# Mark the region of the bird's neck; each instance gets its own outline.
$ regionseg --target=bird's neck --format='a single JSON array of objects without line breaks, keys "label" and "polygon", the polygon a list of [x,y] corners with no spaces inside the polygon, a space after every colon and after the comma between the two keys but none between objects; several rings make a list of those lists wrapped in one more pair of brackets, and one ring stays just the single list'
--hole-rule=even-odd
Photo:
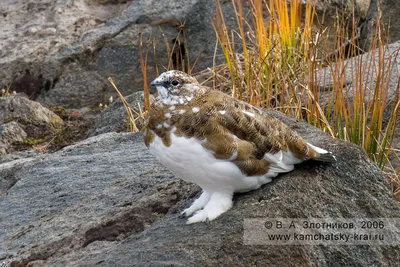
[{"label": "bird's neck", "polygon": [[178,105],[185,105],[189,103],[193,98],[194,97],[193,94],[183,95],[172,95],[168,94],[170,95],[164,96],[159,95],[156,99],[156,103],[161,104],[161,103],[165,105],[171,106]]}]

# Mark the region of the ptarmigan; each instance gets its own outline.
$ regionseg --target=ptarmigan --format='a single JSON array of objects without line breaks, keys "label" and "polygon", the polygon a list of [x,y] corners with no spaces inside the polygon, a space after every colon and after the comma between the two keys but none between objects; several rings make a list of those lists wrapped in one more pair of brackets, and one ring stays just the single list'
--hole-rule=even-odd
[{"label": "ptarmigan", "polygon": [[186,181],[195,183],[203,189],[201,196],[188,208],[184,210],[182,214],[189,216],[193,214],[186,223],[193,223],[213,220],[228,210],[232,207],[232,197],[235,192],[245,192],[257,189],[264,184],[269,182],[280,173],[290,172],[294,169],[294,165],[309,159],[328,162],[336,162],[335,158],[330,152],[306,142],[303,138],[280,121],[268,115],[259,108],[238,100],[219,91],[200,85],[195,78],[183,72],[177,71],[167,71],[154,80],[151,84],[157,88],[159,95],[149,110],[145,126],[143,130],[145,144],[156,158],[177,176]]}]

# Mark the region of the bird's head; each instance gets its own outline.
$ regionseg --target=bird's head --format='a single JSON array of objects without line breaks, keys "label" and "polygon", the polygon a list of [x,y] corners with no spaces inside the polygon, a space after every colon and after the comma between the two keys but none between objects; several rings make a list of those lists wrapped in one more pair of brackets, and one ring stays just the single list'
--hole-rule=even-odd
[{"label": "bird's head", "polygon": [[151,82],[150,86],[155,86],[159,94],[157,100],[167,105],[186,104],[191,101],[195,94],[201,87],[195,78],[181,71],[172,70],[162,73],[161,75]]}]

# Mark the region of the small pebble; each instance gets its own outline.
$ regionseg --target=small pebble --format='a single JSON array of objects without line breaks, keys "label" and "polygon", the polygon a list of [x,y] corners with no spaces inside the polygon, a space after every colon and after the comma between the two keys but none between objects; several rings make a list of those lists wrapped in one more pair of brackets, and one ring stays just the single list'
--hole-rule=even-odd
[{"label": "small pebble", "polygon": [[56,34],[57,30],[54,28],[48,28],[41,30],[38,32],[39,36],[51,36]]},{"label": "small pebble", "polygon": [[28,28],[26,32],[28,35],[34,34],[39,31],[38,27],[33,26],[33,27]]}]

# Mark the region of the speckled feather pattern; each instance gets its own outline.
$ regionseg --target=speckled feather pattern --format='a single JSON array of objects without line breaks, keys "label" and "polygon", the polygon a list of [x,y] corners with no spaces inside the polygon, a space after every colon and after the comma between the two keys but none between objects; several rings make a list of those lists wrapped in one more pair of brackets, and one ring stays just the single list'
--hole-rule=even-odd
[{"label": "speckled feather pattern", "polygon": [[309,144],[294,131],[275,118],[270,116],[258,108],[233,98],[223,93],[201,85],[191,76],[179,71],[170,71],[164,73],[151,83],[158,88],[159,95],[150,108],[143,131],[145,144],[156,158],[176,175],[184,180],[198,184],[203,190],[203,194],[183,213],[188,216],[196,212],[187,222],[192,223],[215,219],[232,206],[232,193],[237,192],[245,192],[256,189],[266,183],[279,174],[293,170],[294,165],[308,159],[334,162],[336,158],[324,149]]},{"label": "speckled feather pattern", "polygon": [[[176,128],[175,135],[181,137],[189,138],[194,137],[200,140],[206,140],[202,146],[206,149],[212,151],[216,159],[228,160],[237,152],[236,157],[230,160],[246,175],[262,175],[268,172],[269,162],[263,158],[266,153],[275,154],[280,151],[291,152],[298,158],[302,160],[316,158],[319,154],[310,148],[305,140],[281,122],[258,109],[218,91],[208,89],[203,93],[195,96],[189,103],[175,106],[174,110],[169,110],[169,106],[161,104],[153,106],[149,112],[147,129],[152,131],[146,131],[145,142],[148,147],[155,134],[161,138],[164,146],[171,146],[171,129]],[[198,112],[193,112],[193,108],[198,108]],[[166,117],[166,113],[172,115]]]}]

